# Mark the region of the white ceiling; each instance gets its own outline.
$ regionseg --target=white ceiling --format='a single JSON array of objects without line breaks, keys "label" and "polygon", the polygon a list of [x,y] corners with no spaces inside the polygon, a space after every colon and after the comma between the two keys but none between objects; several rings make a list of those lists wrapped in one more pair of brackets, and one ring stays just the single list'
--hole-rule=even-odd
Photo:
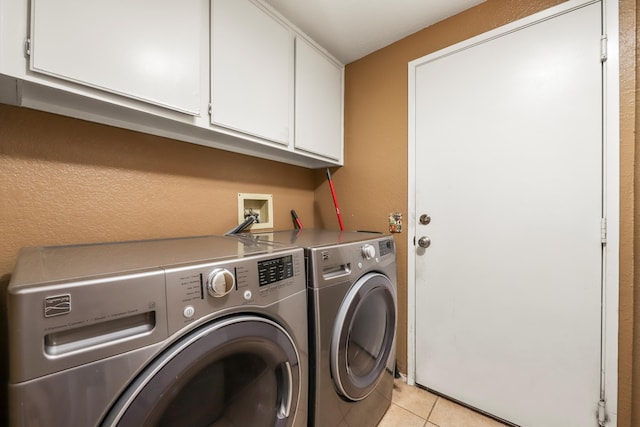
[{"label": "white ceiling", "polygon": [[342,62],[346,64],[351,62],[433,24],[483,2],[485,0],[264,0]]}]

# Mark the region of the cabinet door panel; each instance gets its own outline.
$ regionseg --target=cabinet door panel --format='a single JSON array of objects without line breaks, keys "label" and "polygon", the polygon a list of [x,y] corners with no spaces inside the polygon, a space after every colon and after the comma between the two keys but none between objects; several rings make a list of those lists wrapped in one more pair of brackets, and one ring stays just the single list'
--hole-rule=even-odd
[{"label": "cabinet door panel", "polygon": [[341,161],[342,157],[342,69],[332,62],[300,37],[296,41],[296,119],[295,148]]},{"label": "cabinet door panel", "polygon": [[72,0],[60,0],[54,1],[32,0],[32,38],[31,70],[43,73],[190,114],[198,115],[200,107],[200,71],[201,67],[200,24],[205,3],[199,0],[189,0],[178,2],[166,0],[98,0],[94,1]]},{"label": "cabinet door panel", "polygon": [[287,28],[256,5],[247,0],[213,0],[212,5],[212,60],[212,123],[287,145],[291,138],[293,74],[293,36]]}]

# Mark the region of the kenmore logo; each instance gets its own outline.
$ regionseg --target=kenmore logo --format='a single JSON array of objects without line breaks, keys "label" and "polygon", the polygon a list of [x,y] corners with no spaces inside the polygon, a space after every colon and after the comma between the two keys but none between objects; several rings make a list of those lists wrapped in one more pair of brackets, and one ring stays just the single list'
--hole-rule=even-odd
[{"label": "kenmore logo", "polygon": [[49,317],[66,314],[71,311],[71,298],[69,294],[47,297],[46,297],[44,301],[44,316]]}]

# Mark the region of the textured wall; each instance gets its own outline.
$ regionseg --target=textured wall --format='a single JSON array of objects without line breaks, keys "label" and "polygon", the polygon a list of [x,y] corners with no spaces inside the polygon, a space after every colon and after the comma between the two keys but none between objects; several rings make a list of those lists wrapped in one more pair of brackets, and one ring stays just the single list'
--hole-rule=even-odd
[{"label": "textured wall", "polygon": [[[383,231],[387,229],[387,217],[391,211],[402,211],[407,219],[407,192],[407,62],[557,4],[563,0],[541,0],[529,1],[489,0],[480,5],[432,26],[346,66],[345,93],[345,166],[334,173],[334,179],[347,229],[370,229]],[[636,100],[634,95],[636,61],[635,48],[636,30],[635,13],[636,3],[632,0],[621,0],[623,20],[621,32],[623,36],[621,81],[624,82],[621,149],[621,201],[620,318],[619,426],[630,426],[632,409],[640,413],[640,397],[636,395],[632,400],[632,385],[640,380],[640,361],[633,361],[632,353],[634,326],[640,322],[640,313],[634,317],[633,249],[634,205],[634,179],[637,175],[634,164]],[[395,235],[398,246],[399,300],[398,362],[401,371],[406,372],[407,350],[406,346],[407,324],[406,251],[407,233]],[[317,209],[316,223],[336,227],[335,214],[328,205],[324,204]],[[316,175],[316,202],[326,197],[328,190],[319,171]],[[640,418],[632,425],[640,427]],[[640,332],[636,332],[636,343],[640,338]],[[632,384],[632,371],[637,374]]]},{"label": "textured wall", "polygon": [[640,314],[640,304],[634,302],[634,293],[637,302],[638,293],[635,289],[635,260],[639,260],[634,248],[637,247],[638,232],[633,230],[637,227],[636,215],[638,211],[635,207],[637,200],[635,193],[638,186],[633,183],[639,176],[635,160],[636,153],[636,124],[638,107],[636,90],[637,54],[637,31],[636,16],[637,2],[633,0],[621,0],[620,5],[620,104],[621,160],[620,179],[621,183],[620,192],[621,201],[620,248],[619,357],[619,397],[618,402],[619,426],[640,427],[640,397],[638,393],[640,382],[640,360],[633,355],[638,353],[638,346]]},{"label": "textured wall", "polygon": [[269,161],[27,109],[0,105],[0,276],[7,276],[13,268],[19,248],[25,246],[112,241],[225,233],[237,224],[237,192],[274,194],[274,228],[285,229],[292,228],[290,209],[296,209],[306,227],[314,224],[314,183],[312,170]]},{"label": "textured wall", "polygon": [[640,254],[635,249],[640,243],[640,222],[636,219],[640,210],[640,198],[636,196],[640,185],[640,152],[637,148],[638,139],[637,130],[640,126],[638,81],[640,77],[639,59],[640,48],[639,39],[640,17],[638,13],[638,0],[621,0],[620,26],[621,74],[620,78],[621,88],[621,208],[622,215],[621,228],[621,238],[620,301],[619,392],[621,396],[619,400],[619,412],[626,418],[618,418],[627,422],[627,414],[631,414],[629,424],[618,423],[622,426],[640,427],[640,350],[640,279],[635,265],[640,261]]}]

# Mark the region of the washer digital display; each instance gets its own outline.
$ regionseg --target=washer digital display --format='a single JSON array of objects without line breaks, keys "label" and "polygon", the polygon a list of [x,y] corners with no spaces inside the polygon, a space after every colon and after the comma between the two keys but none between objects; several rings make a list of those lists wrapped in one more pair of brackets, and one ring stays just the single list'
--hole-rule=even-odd
[{"label": "washer digital display", "polygon": [[258,262],[258,266],[259,286],[265,286],[278,281],[293,277],[294,273],[293,262],[293,256],[291,255]]},{"label": "washer digital display", "polygon": [[393,241],[389,239],[389,240],[380,241],[378,247],[379,245],[379,251],[381,256],[383,256],[393,252]]}]

